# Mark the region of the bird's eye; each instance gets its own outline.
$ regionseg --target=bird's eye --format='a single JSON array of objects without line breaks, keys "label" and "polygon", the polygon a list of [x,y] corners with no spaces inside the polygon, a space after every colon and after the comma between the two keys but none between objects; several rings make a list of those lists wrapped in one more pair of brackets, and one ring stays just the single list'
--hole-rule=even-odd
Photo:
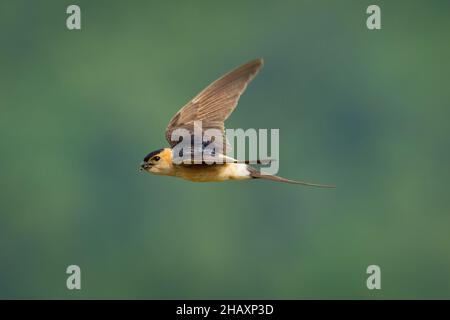
[{"label": "bird's eye", "polygon": [[158,161],[160,160],[160,157],[159,156],[156,156],[151,160]]}]

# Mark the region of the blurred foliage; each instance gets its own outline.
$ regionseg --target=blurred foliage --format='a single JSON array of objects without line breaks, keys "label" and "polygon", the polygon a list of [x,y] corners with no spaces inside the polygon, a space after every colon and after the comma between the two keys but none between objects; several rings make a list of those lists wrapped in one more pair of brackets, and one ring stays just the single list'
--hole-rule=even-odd
[{"label": "blurred foliage", "polygon": [[[70,31],[65,28],[66,7],[74,1],[0,1],[0,179],[0,298],[370,298],[450,298],[450,203],[448,192],[450,153],[450,66],[450,1],[375,1],[382,9],[382,30],[369,32],[365,25],[367,6],[374,1],[76,1],[82,12],[82,31]],[[139,173],[137,167],[145,154],[166,145],[163,132],[171,116],[207,84],[235,66],[257,57],[263,57],[267,65],[249,87],[226,125],[236,128],[280,128],[280,176],[337,184],[337,190],[324,190],[258,181],[197,184],[177,179]],[[382,266],[382,291],[367,291],[365,269],[370,263]],[[66,266],[76,264],[82,268],[82,290],[75,292],[66,290]]]}]

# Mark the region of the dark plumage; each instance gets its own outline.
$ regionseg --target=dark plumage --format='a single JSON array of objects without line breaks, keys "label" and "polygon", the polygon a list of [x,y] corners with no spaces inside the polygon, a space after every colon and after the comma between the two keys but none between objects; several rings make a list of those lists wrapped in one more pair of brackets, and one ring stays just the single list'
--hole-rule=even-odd
[{"label": "dark plumage", "polygon": [[159,149],[155,151],[153,151],[146,156],[143,161],[146,162],[154,156],[160,153],[163,149]]}]

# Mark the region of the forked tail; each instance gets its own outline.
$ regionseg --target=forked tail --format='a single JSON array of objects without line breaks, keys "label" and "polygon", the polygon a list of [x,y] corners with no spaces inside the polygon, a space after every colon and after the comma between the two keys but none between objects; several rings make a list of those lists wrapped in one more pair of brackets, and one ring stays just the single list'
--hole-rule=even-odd
[{"label": "forked tail", "polygon": [[259,179],[263,179],[281,182],[287,183],[294,184],[309,186],[324,188],[335,188],[335,186],[333,185],[328,185],[312,183],[309,182],[292,180],[277,176],[273,175],[263,175],[257,170],[251,167],[247,167],[250,172],[250,176],[253,178]]}]

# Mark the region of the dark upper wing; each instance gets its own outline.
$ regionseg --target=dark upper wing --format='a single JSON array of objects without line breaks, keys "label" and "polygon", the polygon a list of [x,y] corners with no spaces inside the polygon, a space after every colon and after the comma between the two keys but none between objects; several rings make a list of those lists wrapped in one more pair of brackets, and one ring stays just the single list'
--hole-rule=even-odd
[{"label": "dark upper wing", "polygon": [[224,122],[232,112],[236,106],[241,95],[245,90],[247,85],[255,76],[263,64],[263,59],[256,59],[241,66],[226,74],[217,80],[213,82],[176,113],[170,121],[166,130],[166,139],[173,148],[179,141],[171,141],[171,136],[173,131],[178,128],[183,128],[188,130],[193,133],[193,127],[194,121],[201,121],[203,131],[210,128],[219,129],[223,134],[224,130]]}]

